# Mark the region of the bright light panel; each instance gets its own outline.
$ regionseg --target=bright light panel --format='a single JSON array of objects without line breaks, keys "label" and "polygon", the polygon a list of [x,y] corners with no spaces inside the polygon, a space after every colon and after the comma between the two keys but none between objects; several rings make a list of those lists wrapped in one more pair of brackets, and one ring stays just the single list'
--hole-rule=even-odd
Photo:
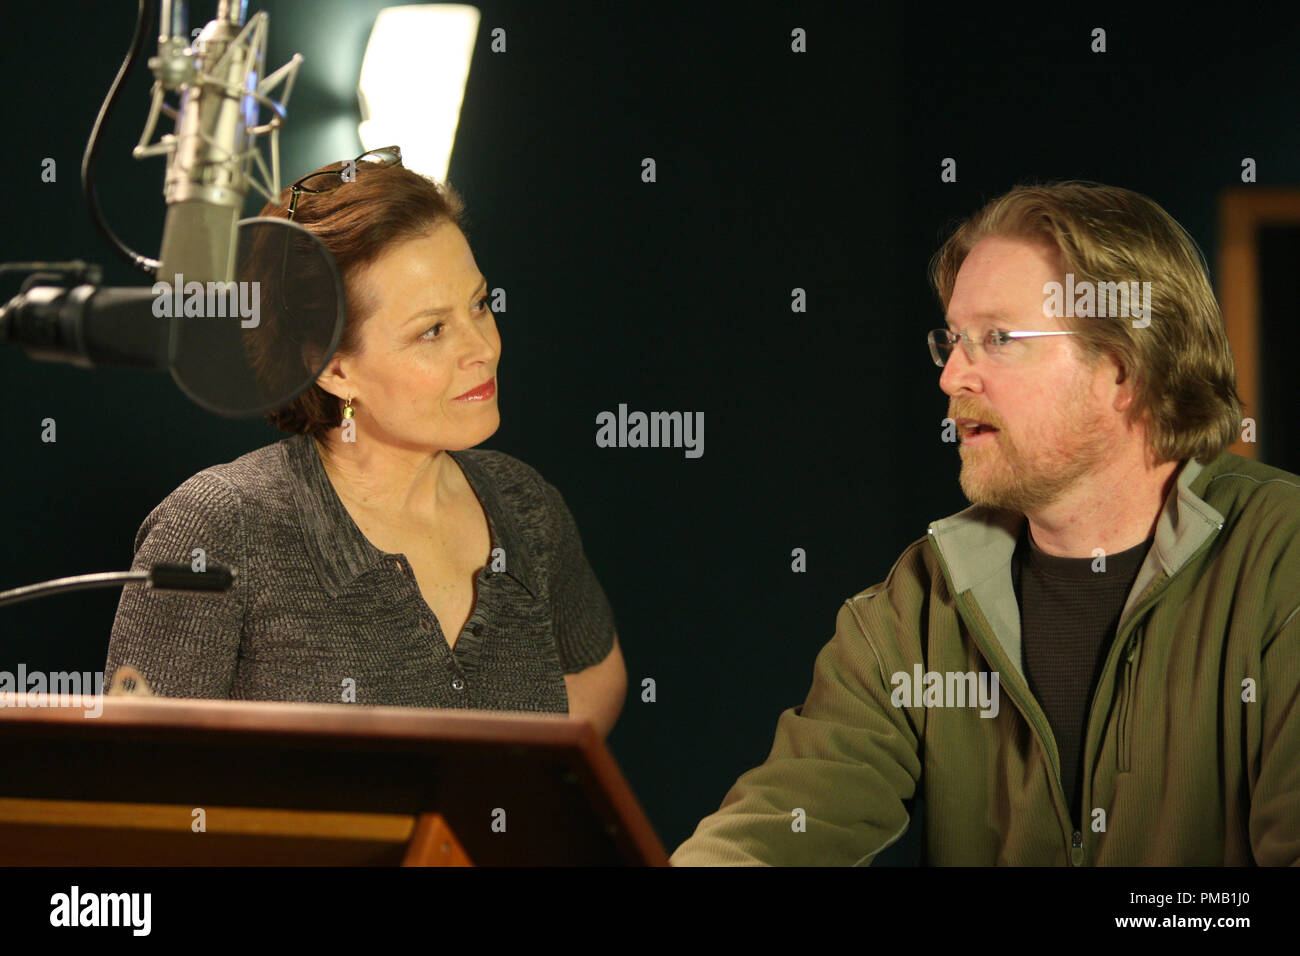
[{"label": "bright light panel", "polygon": [[459,4],[428,4],[384,8],[376,19],[363,60],[358,91],[363,121],[358,130],[363,149],[376,149],[396,144],[402,147],[403,165],[443,183],[446,178],[480,19],[478,8]]}]

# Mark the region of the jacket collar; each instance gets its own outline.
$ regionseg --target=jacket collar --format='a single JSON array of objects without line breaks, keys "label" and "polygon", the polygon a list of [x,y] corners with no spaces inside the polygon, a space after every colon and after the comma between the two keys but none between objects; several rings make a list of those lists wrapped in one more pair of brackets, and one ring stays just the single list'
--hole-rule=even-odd
[{"label": "jacket collar", "polygon": [[[282,463],[292,479],[290,483],[308,554],[319,579],[332,597],[338,597],[359,576],[392,560],[395,556],[378,549],[364,536],[339,498],[324,468],[314,439],[309,434],[299,434],[280,442]],[[492,551],[502,547],[506,556],[506,573],[535,597],[538,593],[533,565],[525,542],[490,476],[482,470],[472,453],[449,452],[464,474],[479,500],[488,519]]]},{"label": "jacket collar", "polygon": [[[1020,617],[1011,576],[1011,559],[1025,519],[1023,514],[973,505],[958,513],[930,524],[929,537],[947,568],[950,586],[954,595],[970,591],[1012,661],[1020,667]],[[1128,596],[1119,623],[1121,629],[1149,586],[1161,576],[1173,577],[1224,523],[1224,517],[1201,497],[1212,478],[1225,467],[1227,452],[1203,466],[1194,457],[1185,460],[1159,514],[1154,540]]]}]

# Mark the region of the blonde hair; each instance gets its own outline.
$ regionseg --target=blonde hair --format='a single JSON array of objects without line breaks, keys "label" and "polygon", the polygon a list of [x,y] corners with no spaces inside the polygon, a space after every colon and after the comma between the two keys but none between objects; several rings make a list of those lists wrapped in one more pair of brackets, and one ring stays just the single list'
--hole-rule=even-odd
[{"label": "blonde hair", "polygon": [[1148,281],[1151,289],[1149,326],[1136,329],[1127,317],[1061,318],[1065,327],[1079,333],[1069,338],[1093,368],[1103,353],[1110,355],[1127,378],[1134,378],[1135,399],[1125,413],[1130,426],[1147,414],[1147,439],[1157,464],[1195,457],[1204,465],[1217,456],[1239,436],[1243,408],[1236,390],[1235,368],[1220,310],[1209,281],[1205,258],[1190,235],[1154,201],[1131,190],[1081,181],[1019,186],[987,204],[959,226],[930,260],[930,278],[946,313],[958,270],[973,246],[988,235],[1047,242],[1057,249],[1064,272],[1091,283]]}]

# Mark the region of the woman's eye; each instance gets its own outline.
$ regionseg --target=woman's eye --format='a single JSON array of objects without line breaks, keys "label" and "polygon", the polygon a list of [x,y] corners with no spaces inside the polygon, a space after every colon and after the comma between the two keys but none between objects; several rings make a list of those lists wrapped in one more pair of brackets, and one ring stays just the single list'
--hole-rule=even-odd
[{"label": "woman's eye", "polygon": [[429,340],[436,339],[445,325],[443,322],[439,322],[425,332],[421,337]]},{"label": "woman's eye", "polygon": [[480,299],[476,305],[475,312],[483,312],[487,311],[487,307],[488,297],[485,295]]}]

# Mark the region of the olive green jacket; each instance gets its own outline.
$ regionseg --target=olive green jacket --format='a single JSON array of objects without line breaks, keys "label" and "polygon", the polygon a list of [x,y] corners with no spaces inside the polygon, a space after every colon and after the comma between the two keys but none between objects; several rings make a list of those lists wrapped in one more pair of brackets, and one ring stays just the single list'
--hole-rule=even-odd
[{"label": "olive green jacket", "polygon": [[[1024,516],[975,506],[934,524],[900,556],[885,581],[847,600],[838,613],[835,635],[818,655],[807,701],[781,714],[769,758],[739,778],[720,805],[672,855],[673,864],[864,865],[904,834],[913,798],[924,799],[924,862],[940,865],[1235,865],[1300,864],[1300,477],[1225,451],[1207,465],[1186,460],[1158,518],[1155,538],[1126,603],[1088,715],[1082,776],[1084,819],[1073,821],[1060,779],[1058,750],[1045,713],[1028,689],[1022,665],[1020,621],[1010,562]],[[1001,707],[955,706],[959,697],[901,696],[902,676],[978,672],[999,691]]]}]

